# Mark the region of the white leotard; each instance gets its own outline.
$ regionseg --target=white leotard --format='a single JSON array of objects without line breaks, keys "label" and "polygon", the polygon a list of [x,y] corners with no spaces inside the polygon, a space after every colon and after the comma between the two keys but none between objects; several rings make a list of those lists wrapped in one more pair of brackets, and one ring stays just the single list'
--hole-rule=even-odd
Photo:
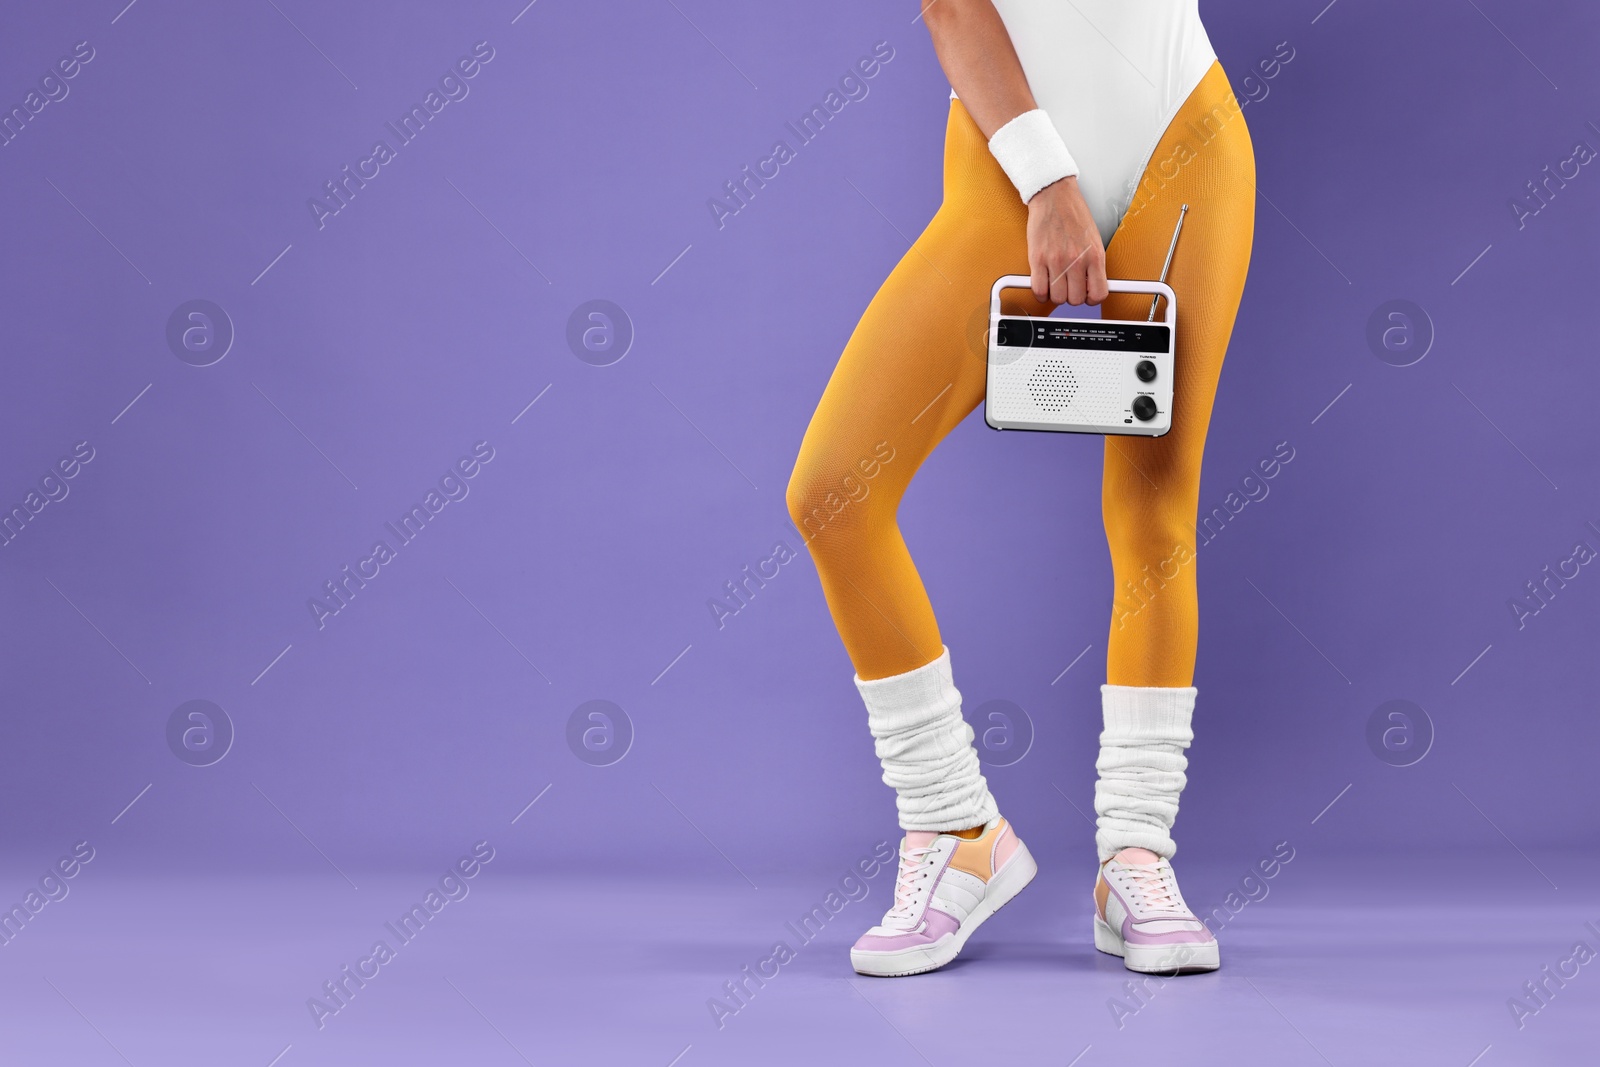
[{"label": "white leotard", "polygon": [[1008,32],[1036,102],[1048,114],[1079,167],[1078,183],[1104,241],[1108,242],[1129,205],[1143,171],[1167,126],[1216,58],[1199,16],[1198,0],[993,0]]}]

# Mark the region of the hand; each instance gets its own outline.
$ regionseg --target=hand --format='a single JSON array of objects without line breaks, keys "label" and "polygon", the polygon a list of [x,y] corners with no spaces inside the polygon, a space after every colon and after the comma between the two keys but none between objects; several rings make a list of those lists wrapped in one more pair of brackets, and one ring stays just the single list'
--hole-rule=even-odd
[{"label": "hand", "polygon": [[1039,300],[1057,304],[1100,304],[1108,294],[1104,248],[1099,232],[1081,193],[1075,175],[1054,182],[1036,193],[1028,202],[1027,242],[1033,292]]}]

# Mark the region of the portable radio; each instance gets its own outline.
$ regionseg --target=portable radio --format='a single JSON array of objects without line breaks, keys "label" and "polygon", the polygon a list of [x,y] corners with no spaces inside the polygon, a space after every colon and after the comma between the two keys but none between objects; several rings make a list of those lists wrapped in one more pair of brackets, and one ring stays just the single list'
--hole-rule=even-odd
[{"label": "portable radio", "polygon": [[[1000,315],[1000,293],[1006,288],[1031,288],[1029,276],[1003,275],[992,286],[985,419],[992,428],[1161,437],[1171,429],[1176,323],[1175,296],[1166,279],[1189,206],[1183,203],[1158,281],[1107,280],[1109,292],[1155,293],[1146,321],[1013,316]],[[1163,322],[1154,321],[1160,297],[1167,298]]]},{"label": "portable radio", "polygon": [[1029,276],[1009,275],[999,278],[992,287],[985,417],[991,428],[1125,435],[1161,436],[1171,429],[1176,315],[1173,290],[1163,282],[1112,279],[1107,281],[1110,292],[1152,293],[1166,299],[1165,318],[1160,322],[1123,320],[1001,316],[1000,295],[1005,288],[1030,288]]}]

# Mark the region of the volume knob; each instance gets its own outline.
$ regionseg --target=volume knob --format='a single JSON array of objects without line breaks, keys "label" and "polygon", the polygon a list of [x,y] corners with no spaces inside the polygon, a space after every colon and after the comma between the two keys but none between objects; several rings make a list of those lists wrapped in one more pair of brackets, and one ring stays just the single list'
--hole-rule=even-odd
[{"label": "volume knob", "polygon": [[1148,422],[1157,415],[1157,407],[1155,401],[1147,395],[1140,395],[1133,400],[1132,411],[1135,417],[1141,421]]}]

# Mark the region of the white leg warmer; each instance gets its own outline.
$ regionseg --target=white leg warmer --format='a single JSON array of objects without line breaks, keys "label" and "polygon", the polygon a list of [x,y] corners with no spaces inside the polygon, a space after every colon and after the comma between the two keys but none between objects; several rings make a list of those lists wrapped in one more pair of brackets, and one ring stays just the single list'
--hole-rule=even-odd
[{"label": "white leg warmer", "polygon": [[985,824],[999,813],[986,785],[973,744],[974,732],[961,715],[961,694],[953,684],[948,647],[935,661],[905,673],[865,682],[858,676],[854,679],[865,703],[876,753],[883,767],[883,781],[896,791],[900,827],[905,830],[943,831],[965,829]]},{"label": "white leg warmer", "polygon": [[1105,684],[1101,687],[1104,722],[1096,768],[1097,851],[1102,862],[1124,848],[1140,847],[1170,859],[1177,847],[1169,833],[1177,815],[1179,796],[1186,783],[1187,760],[1184,752],[1192,741],[1191,718],[1197,687],[1138,687]]}]

